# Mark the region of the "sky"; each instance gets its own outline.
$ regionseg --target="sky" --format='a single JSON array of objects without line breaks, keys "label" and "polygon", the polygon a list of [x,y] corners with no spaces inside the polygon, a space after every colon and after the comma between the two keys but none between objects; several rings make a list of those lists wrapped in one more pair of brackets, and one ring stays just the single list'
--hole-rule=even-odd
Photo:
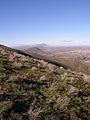
[{"label": "sky", "polygon": [[45,43],[51,45],[69,46],[76,45],[74,46],[81,45],[90,45],[90,0],[0,0],[0,44],[2,44],[10,46],[14,46],[27,45]]}]

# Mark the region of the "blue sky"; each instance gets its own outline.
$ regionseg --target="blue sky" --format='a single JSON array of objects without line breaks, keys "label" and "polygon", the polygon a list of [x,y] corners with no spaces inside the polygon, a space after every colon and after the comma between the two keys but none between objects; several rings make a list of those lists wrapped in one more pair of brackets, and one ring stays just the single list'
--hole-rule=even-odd
[{"label": "blue sky", "polygon": [[11,46],[21,45],[25,45],[41,43],[46,43],[52,45],[90,45],[90,0],[0,0],[0,43],[3,44]]}]

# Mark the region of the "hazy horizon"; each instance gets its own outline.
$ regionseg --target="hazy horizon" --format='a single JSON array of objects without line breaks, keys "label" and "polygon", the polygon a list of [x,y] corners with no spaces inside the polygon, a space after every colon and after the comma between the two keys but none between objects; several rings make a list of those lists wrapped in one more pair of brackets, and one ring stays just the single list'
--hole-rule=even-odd
[{"label": "hazy horizon", "polygon": [[86,47],[90,46],[90,45],[89,41],[84,40],[86,41],[83,40],[83,43],[82,41],[63,41],[65,40],[61,41],[57,44],[52,44],[51,42],[51,44],[47,42],[48,43],[44,42],[42,42],[30,43],[32,42],[28,43],[27,42],[23,44],[24,43],[17,44],[19,43],[14,44],[2,43],[0,43],[0,44],[11,47],[17,47],[28,46],[32,46],[45,44],[52,47],[75,47],[73,46],[77,47],[81,46],[82,47],[86,46]]}]

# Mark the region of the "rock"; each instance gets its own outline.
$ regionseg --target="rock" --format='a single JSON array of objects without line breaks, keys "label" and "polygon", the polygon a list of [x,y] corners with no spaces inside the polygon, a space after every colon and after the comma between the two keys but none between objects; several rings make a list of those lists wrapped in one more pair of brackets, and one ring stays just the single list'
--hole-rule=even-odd
[{"label": "rock", "polygon": [[37,67],[40,68],[41,64],[39,63],[38,62]]},{"label": "rock", "polygon": [[20,60],[23,61],[23,62],[29,60],[24,56],[22,56]]},{"label": "rock", "polygon": [[8,53],[4,52],[6,51],[2,49],[1,52],[1,54],[6,55]]},{"label": "rock", "polygon": [[60,69],[63,70],[65,69],[61,66]]},{"label": "rock", "polygon": [[47,67],[48,63],[43,60],[40,61],[43,67]]},{"label": "rock", "polygon": [[88,83],[90,83],[90,76],[88,75],[83,74],[84,78],[84,81]]},{"label": "rock", "polygon": [[40,79],[40,81],[45,81],[46,79],[46,77],[45,76],[41,76]]},{"label": "rock", "polygon": [[33,72],[34,71],[38,69],[36,67],[32,67]]},{"label": "rock", "polygon": [[50,70],[52,73],[55,69],[55,65],[49,63],[47,67],[49,71]]},{"label": "rock", "polygon": [[14,65],[19,68],[21,68],[23,66],[22,63],[16,62],[14,62]]},{"label": "rock", "polygon": [[69,92],[71,94],[77,95],[79,91],[78,88],[77,88],[73,86],[71,86]]},{"label": "rock", "polygon": [[11,53],[9,56],[9,61],[13,62],[14,61],[14,57]]}]

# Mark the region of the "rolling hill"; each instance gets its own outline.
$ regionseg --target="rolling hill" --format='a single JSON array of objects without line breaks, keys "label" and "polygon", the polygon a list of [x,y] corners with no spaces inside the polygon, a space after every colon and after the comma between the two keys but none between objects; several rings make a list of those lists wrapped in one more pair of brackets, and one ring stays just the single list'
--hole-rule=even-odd
[{"label": "rolling hill", "polygon": [[47,59],[51,61],[54,61],[59,64],[66,66],[66,67],[71,69],[72,71],[81,72],[84,74],[86,74],[90,76],[90,48],[88,47],[49,47],[49,46],[43,49],[39,49],[41,48],[34,49],[33,47],[25,50],[24,52],[30,54],[31,56],[31,54],[38,58],[38,57],[45,60]]}]

